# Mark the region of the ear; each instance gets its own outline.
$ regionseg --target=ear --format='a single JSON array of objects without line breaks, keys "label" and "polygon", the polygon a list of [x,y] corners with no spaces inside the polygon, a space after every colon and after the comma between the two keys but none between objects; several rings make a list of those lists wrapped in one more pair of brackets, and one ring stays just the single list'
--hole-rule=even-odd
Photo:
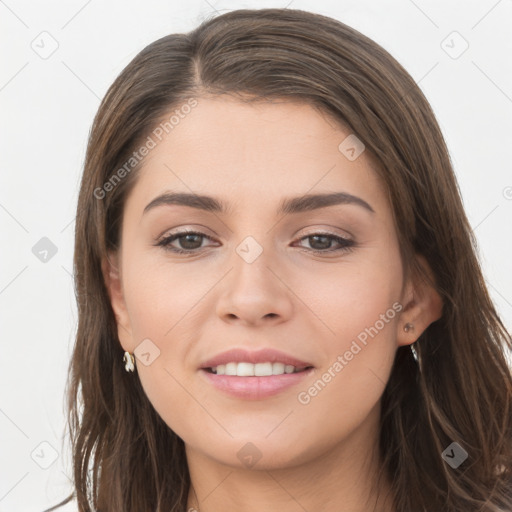
[{"label": "ear", "polygon": [[132,338],[132,331],[129,316],[124,297],[122,281],[120,260],[119,253],[115,252],[109,252],[106,257],[102,262],[102,270],[105,283],[109,296],[111,305],[116,319],[119,340],[123,349],[132,353],[134,348]]},{"label": "ear", "polygon": [[[442,317],[443,302],[435,287],[435,280],[432,272],[425,258],[420,255],[416,255],[417,260],[427,277],[427,280],[424,275],[418,275],[410,276],[404,287],[404,292],[402,296],[404,307],[397,326],[397,344],[400,346],[413,344],[430,324]],[[403,330],[407,323],[411,325],[408,331]]]}]

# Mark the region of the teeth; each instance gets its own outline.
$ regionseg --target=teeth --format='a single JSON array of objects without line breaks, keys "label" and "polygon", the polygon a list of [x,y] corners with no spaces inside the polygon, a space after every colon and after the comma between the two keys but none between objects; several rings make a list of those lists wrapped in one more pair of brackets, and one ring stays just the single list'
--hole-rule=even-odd
[{"label": "teeth", "polygon": [[240,376],[268,376],[295,373],[301,370],[291,365],[285,365],[284,363],[276,362],[272,363],[268,362],[254,364],[245,362],[231,362],[211,368],[213,372],[219,375]]}]

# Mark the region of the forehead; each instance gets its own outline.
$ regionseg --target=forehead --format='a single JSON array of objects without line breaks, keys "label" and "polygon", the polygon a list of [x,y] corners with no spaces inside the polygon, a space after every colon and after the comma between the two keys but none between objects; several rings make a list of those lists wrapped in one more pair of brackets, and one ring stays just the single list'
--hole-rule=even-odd
[{"label": "forehead", "polygon": [[[344,192],[361,197],[379,208],[384,208],[386,200],[382,186],[375,171],[375,162],[365,150],[354,159],[354,152],[346,154],[347,144],[352,147],[357,141],[349,129],[309,104],[282,100],[270,102],[262,101],[247,103],[225,96],[210,98],[197,98],[197,105],[179,120],[155,145],[143,160],[138,182],[128,200],[131,205],[135,202],[141,216],[146,205],[156,196],[168,190],[211,195],[225,199],[231,211],[252,205],[259,208],[282,200],[283,196],[295,196],[309,193]],[[359,152],[362,147],[354,147]]]}]

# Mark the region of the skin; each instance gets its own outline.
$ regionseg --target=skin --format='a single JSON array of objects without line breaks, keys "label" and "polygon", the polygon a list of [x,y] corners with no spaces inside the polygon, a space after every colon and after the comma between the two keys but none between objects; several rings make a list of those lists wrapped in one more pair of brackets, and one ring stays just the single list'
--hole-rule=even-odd
[{"label": "skin", "polygon": [[[147,367],[136,359],[136,372],[151,403],[171,429],[184,440],[193,489],[187,505],[203,512],[276,510],[287,512],[310,510],[359,512],[371,510],[393,512],[390,500],[384,500],[390,481],[382,472],[376,455],[381,396],[388,380],[397,347],[413,343],[428,325],[440,317],[442,305],[438,294],[425,283],[410,278],[405,280],[391,207],[368,150],[350,162],[337,147],[352,132],[306,104],[287,101],[247,104],[224,96],[198,99],[198,105],[146,156],[138,181],[125,203],[121,247],[104,265],[105,278],[118,324],[118,334],[123,349],[132,353],[146,337],[161,352]],[[277,395],[260,401],[229,397],[205,382],[198,370],[201,363],[229,348],[255,349],[273,347],[315,365],[314,375]],[[403,307],[307,405],[298,402],[298,393],[308,390],[350,347],[359,334],[372,325],[397,302]],[[275,211],[283,198],[333,191],[345,191],[371,204],[374,214],[355,204],[341,204],[312,211],[277,217]],[[212,195],[230,204],[230,211],[225,215],[177,205],[163,205],[142,214],[147,203],[167,190]],[[213,238],[175,239],[172,247],[193,248],[194,256],[175,254],[155,245],[163,236],[190,228]],[[264,249],[252,264],[241,258],[235,248],[249,235]],[[354,240],[350,251],[324,252],[340,245],[306,237],[325,232]],[[262,457],[250,468],[238,458],[237,452],[250,441]],[[406,322],[415,325],[412,331],[404,332]],[[374,474],[383,475],[379,488]]]}]

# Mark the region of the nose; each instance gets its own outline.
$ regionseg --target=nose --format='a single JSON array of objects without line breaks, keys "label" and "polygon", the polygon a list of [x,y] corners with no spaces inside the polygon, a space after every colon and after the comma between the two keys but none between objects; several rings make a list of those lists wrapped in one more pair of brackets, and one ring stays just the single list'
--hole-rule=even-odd
[{"label": "nose", "polygon": [[293,315],[293,294],[286,282],[286,277],[282,276],[278,266],[267,257],[268,251],[264,251],[255,261],[249,263],[237,254],[234,256],[232,268],[221,283],[221,289],[215,312],[224,322],[241,325],[252,326],[278,324],[287,320]]}]

